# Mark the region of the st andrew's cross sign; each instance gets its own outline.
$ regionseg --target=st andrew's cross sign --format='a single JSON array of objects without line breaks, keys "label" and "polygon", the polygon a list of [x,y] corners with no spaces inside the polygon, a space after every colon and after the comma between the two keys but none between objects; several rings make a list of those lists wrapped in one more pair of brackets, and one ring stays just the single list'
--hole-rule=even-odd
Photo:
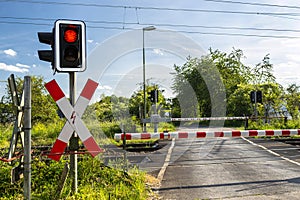
[{"label": "st andrew's cross sign", "polygon": [[84,112],[98,85],[98,83],[90,79],[89,79],[83,89],[74,106],[72,106],[59,86],[55,80],[53,80],[45,84],[45,86],[48,91],[66,118],[67,120],[52,149],[48,157],[54,160],[58,161],[61,157],[74,131],[78,134],[88,152],[94,157],[99,154],[102,150],[98,145],[91,134],[87,128],[84,124],[81,118]]}]

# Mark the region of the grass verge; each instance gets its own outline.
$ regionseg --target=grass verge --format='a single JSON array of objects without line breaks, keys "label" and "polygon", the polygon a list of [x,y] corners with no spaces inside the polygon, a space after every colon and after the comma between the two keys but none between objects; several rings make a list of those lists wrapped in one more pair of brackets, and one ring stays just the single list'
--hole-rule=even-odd
[{"label": "grass verge", "polygon": [[[32,167],[32,199],[41,199],[45,200],[60,199],[70,200],[117,199],[142,199],[147,199],[154,194],[153,193],[150,188],[153,181],[147,174],[134,168],[127,172],[117,169],[105,166],[100,159],[94,159],[89,156],[82,156],[78,164],[78,193],[73,195],[71,191],[71,179],[68,178],[60,198],[57,198],[57,186],[61,176],[65,161],[56,162],[47,160],[47,161],[36,159],[33,160]],[[23,188],[22,183],[23,179],[12,185],[10,182],[10,171],[13,167],[5,163],[0,163],[0,200],[23,199]],[[149,184],[146,183],[148,179]]]}]

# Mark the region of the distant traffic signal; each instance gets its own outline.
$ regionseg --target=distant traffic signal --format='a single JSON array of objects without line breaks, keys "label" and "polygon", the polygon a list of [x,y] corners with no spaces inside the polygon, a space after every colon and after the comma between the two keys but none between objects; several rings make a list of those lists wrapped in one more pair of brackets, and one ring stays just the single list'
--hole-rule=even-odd
[{"label": "distant traffic signal", "polygon": [[86,68],[86,33],[85,24],[83,21],[61,20],[57,20],[55,23],[55,49],[57,50],[55,54],[56,62],[56,67],[57,71],[64,72],[69,72],[84,71]]},{"label": "distant traffic signal", "polygon": [[149,98],[152,103],[156,103],[158,100],[158,90],[154,89],[156,90],[152,90],[147,94],[151,95],[148,97],[148,100]]},{"label": "distant traffic signal", "polygon": [[255,103],[256,101],[256,96],[255,91],[251,91],[250,93],[250,97],[251,103]]},{"label": "distant traffic signal", "polygon": [[262,91],[256,91],[256,99],[258,103],[262,103]]},{"label": "distant traffic signal", "polygon": [[262,91],[251,91],[250,95],[250,99],[252,103],[262,103]]},{"label": "distant traffic signal", "polygon": [[54,25],[52,32],[39,32],[38,35],[40,43],[51,44],[51,50],[38,50],[39,59],[44,61],[51,62],[52,68],[54,71],[61,72],[78,72],[86,70],[86,27],[84,21],[64,20],[57,20]]}]

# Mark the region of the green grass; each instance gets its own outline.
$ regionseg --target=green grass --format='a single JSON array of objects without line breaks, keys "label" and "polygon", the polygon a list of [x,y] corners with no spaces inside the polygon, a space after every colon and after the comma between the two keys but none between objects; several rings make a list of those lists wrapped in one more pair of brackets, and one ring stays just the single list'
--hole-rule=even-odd
[{"label": "green grass", "polygon": [[[71,180],[69,177],[63,189],[60,199],[72,200],[101,199],[147,199],[147,197],[150,193],[150,189],[146,187],[145,180],[145,173],[135,169],[130,169],[128,173],[125,172],[119,169],[111,168],[103,165],[101,159],[94,159],[89,156],[82,156],[78,164],[78,193],[73,195],[71,191]],[[52,200],[57,192],[57,186],[64,166],[65,160],[59,162],[40,160],[36,158],[32,163],[32,199]],[[0,163],[0,200],[17,199],[23,199],[22,195],[23,195],[22,179],[12,186],[10,183],[10,171],[12,167],[6,163]]]},{"label": "green grass", "polygon": [[[122,166],[112,168],[103,165],[103,161],[99,158],[93,158],[81,155],[78,164],[78,193],[73,195],[71,191],[71,179],[68,177],[60,199],[70,200],[117,199],[147,199],[148,196],[153,193],[150,188],[146,186],[146,179],[147,175],[137,169],[129,169],[128,173],[123,171]],[[62,160],[58,162],[48,160],[44,157],[35,157],[32,162],[32,199],[52,200],[58,198],[54,198],[57,191],[57,185],[60,179],[64,165],[70,159],[65,155]],[[8,200],[23,199],[23,179],[14,184],[11,184],[11,169],[19,164],[17,162],[11,165],[4,162],[0,162],[0,200]],[[60,120],[55,123],[50,123],[46,125],[43,123],[37,123],[32,126],[32,145],[51,145],[55,141],[61,130],[66,120]],[[4,156],[9,146],[13,128],[13,124],[8,125],[0,125],[0,144],[3,149],[0,156]],[[117,125],[114,121],[113,123],[106,123],[104,128],[100,130],[101,124],[87,124],[92,133],[99,134],[113,135],[114,131],[118,129]],[[106,137],[104,140],[108,140]]]}]

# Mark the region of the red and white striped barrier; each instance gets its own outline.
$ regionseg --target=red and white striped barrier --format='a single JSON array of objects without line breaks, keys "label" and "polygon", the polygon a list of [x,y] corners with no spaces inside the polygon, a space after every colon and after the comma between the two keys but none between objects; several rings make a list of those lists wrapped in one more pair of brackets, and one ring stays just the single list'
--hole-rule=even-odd
[{"label": "red and white striped barrier", "polygon": [[116,141],[122,140],[124,139],[124,135],[126,135],[126,140],[134,140],[153,139],[166,140],[174,138],[179,139],[187,138],[185,139],[205,138],[228,137],[244,137],[267,136],[287,136],[300,135],[300,129],[291,129],[289,130],[244,130],[222,131],[210,131],[188,132],[179,132],[157,133],[125,133],[127,134],[120,133],[116,133],[114,137]]},{"label": "red and white striped barrier", "polygon": [[94,157],[102,151],[87,128],[86,127],[81,119],[81,117],[83,114],[98,85],[99,84],[89,79],[86,84],[81,93],[74,107],[70,103],[68,99],[67,99],[55,80],[48,82],[45,86],[48,91],[59,107],[64,115],[66,117],[67,121],[63,128],[54,145],[48,157],[54,160],[59,160],[63,153],[71,136],[74,131],[78,134],[84,145],[92,156]]},{"label": "red and white striped barrier", "polygon": [[244,116],[242,117],[209,117],[193,118],[171,118],[171,121],[205,121],[220,120],[242,120],[249,119],[249,117]]},{"label": "red and white striped barrier", "polygon": [[[240,117],[208,117],[192,118],[169,118],[169,121],[210,121],[227,120],[242,120],[253,119],[266,118],[264,117],[252,117],[246,116],[242,116]],[[272,117],[268,117],[267,119],[280,118],[287,118],[284,116],[276,116]]]}]

